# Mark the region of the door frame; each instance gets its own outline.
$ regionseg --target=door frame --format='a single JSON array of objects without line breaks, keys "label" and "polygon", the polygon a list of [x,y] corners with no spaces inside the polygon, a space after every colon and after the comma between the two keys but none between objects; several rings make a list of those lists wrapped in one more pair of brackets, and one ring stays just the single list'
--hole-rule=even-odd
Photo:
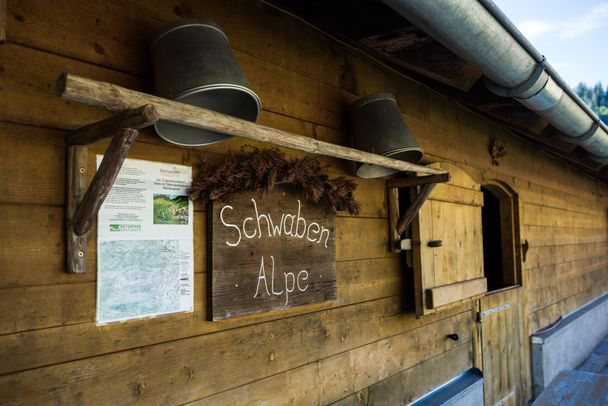
[{"label": "door frame", "polygon": [[[520,369],[518,373],[523,374],[521,384],[522,393],[520,398],[524,405],[531,397],[531,375],[529,329],[529,318],[527,298],[527,276],[524,270],[524,256],[522,250],[521,220],[522,216],[519,195],[510,185],[498,180],[485,180],[479,183],[500,201],[501,219],[501,226],[505,225],[503,216],[508,215],[509,219],[509,237],[512,241],[511,251],[512,263],[512,284],[486,292],[484,296],[474,302],[472,311],[475,318],[473,340],[474,365],[483,371],[482,325],[478,317],[481,311],[481,304],[484,299],[501,294],[508,295],[509,290],[516,294],[521,294],[521,300],[519,304],[510,304],[518,307],[514,310],[521,316],[522,342],[520,343],[523,347],[520,353]],[[508,210],[504,208],[503,203],[508,203]],[[484,392],[487,385],[484,384]],[[505,246],[503,241],[503,251]]]}]

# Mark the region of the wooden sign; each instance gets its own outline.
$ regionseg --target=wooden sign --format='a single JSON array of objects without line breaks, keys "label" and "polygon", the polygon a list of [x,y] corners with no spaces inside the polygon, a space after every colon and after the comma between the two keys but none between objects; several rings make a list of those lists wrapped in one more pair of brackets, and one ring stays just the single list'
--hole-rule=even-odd
[{"label": "wooden sign", "polygon": [[335,256],[335,217],[324,204],[312,204],[301,195],[286,188],[276,188],[263,196],[253,193],[242,194],[225,202],[214,202],[208,213],[210,217],[208,242],[210,247],[208,280],[209,294],[209,316],[213,321],[256,313],[282,309],[336,299]]}]

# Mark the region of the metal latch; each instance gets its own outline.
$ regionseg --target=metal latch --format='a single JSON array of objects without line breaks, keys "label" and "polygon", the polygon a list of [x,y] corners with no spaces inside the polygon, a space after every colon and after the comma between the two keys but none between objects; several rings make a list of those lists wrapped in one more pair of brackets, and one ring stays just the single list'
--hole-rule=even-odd
[{"label": "metal latch", "polygon": [[485,310],[477,313],[477,320],[478,322],[482,322],[484,318],[488,316],[499,312],[508,309],[512,307],[512,303],[506,303],[496,307]]}]

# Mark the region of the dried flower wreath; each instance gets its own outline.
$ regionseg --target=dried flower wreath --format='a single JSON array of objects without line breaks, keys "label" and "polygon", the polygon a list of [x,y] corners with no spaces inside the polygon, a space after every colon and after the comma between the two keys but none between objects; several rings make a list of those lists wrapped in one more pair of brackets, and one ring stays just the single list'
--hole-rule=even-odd
[{"label": "dried flower wreath", "polygon": [[190,191],[190,196],[193,200],[200,199],[207,201],[225,198],[241,193],[258,191],[265,192],[272,190],[275,185],[288,184],[302,190],[307,200],[314,202],[324,201],[332,211],[346,211],[351,214],[358,214],[360,207],[359,203],[355,201],[353,193],[357,186],[354,182],[342,176],[330,180],[326,172],[326,167],[322,166],[317,157],[309,156],[302,159],[296,159],[286,160],[283,153],[276,148],[261,150],[251,146],[245,146],[241,148],[242,155],[237,156],[231,153],[227,155],[223,163],[213,169],[207,160],[202,163],[200,173],[193,182]]}]

